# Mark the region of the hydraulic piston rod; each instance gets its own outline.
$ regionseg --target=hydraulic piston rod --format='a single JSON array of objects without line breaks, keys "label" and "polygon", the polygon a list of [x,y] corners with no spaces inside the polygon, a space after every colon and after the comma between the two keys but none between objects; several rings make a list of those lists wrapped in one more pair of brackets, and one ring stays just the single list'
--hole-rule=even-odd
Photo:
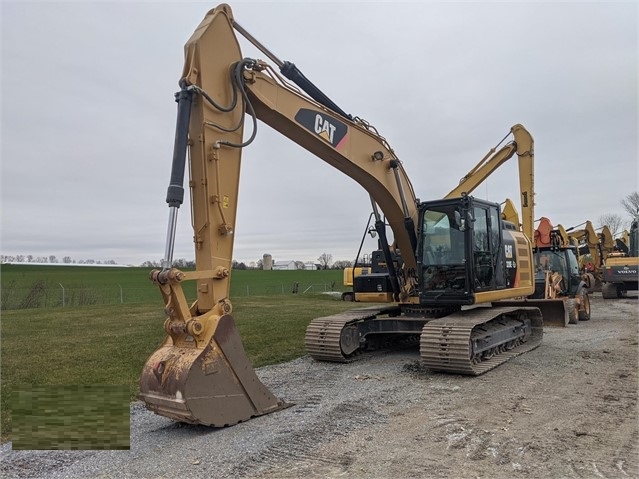
[{"label": "hydraulic piston rod", "polygon": [[172,265],[176,231],[178,210],[184,199],[184,189],[183,185],[184,179],[188,141],[188,132],[191,110],[193,88],[183,88],[174,95],[178,104],[176,128],[172,166],[170,181],[167,191],[166,201],[169,206],[169,218],[164,259],[162,262],[162,269],[168,269]]}]

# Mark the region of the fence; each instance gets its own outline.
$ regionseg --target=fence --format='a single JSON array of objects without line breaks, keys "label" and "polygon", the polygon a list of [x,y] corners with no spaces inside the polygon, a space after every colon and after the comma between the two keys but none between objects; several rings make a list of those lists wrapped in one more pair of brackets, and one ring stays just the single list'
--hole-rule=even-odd
[{"label": "fence", "polygon": [[[9,310],[39,308],[51,308],[132,303],[141,303],[161,301],[161,296],[157,288],[151,285],[145,288],[138,288],[123,286],[119,284],[92,286],[94,285],[68,286],[62,283],[54,284],[36,280],[29,288],[19,287],[12,283],[2,285],[0,289],[0,310]],[[231,285],[231,298],[258,296],[267,296],[291,294],[312,294],[334,291],[335,283],[299,283],[269,282],[265,283],[243,284]],[[185,293],[190,299],[195,297],[195,286],[189,283],[185,288]]]},{"label": "fence", "polygon": [[59,283],[55,285],[45,283],[37,280],[28,288],[22,288],[3,284],[1,289],[0,304],[0,310],[7,310],[37,308],[48,308],[125,303],[144,302],[159,298],[159,293],[152,288],[124,288],[120,285],[106,286],[97,286],[85,285],[72,287]]}]

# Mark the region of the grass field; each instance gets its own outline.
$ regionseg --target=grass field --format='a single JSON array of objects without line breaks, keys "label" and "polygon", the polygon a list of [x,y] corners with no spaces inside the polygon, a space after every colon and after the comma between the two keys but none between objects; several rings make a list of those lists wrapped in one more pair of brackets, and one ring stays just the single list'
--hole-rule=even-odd
[{"label": "grass field", "polygon": [[13,391],[12,400],[12,450],[41,450],[62,449],[66,450],[89,449],[130,449],[130,419],[129,392],[127,388],[122,386],[46,386],[19,388]]},{"label": "grass field", "polygon": [[[131,399],[138,394],[138,380],[145,361],[164,338],[163,323],[165,319],[159,293],[155,292],[152,299],[141,303],[42,308],[3,311],[0,321],[2,346],[1,351],[1,436],[3,441],[11,438],[11,397],[14,390],[44,386],[105,385],[128,387]],[[329,295],[313,293],[291,294],[288,290],[274,287],[272,295],[231,296],[234,308],[233,313],[248,356],[255,367],[290,360],[305,354],[303,340],[306,327],[313,318],[351,309],[354,304],[343,302]],[[288,284],[298,280],[302,292],[305,275],[314,275],[312,284],[320,284],[317,280],[321,276],[330,279],[329,273],[341,279],[341,271],[321,271],[238,271],[233,277],[240,288],[257,284],[262,280],[262,287],[273,283],[274,274],[281,283]],[[104,276],[123,282],[115,273],[105,271]],[[137,268],[126,268],[126,274],[133,274]],[[49,276],[43,275],[47,282],[56,281]],[[54,278],[70,281],[65,275]],[[3,282],[7,279],[2,268]]]},{"label": "grass field", "polygon": [[[140,303],[154,301],[160,297],[157,289],[148,278],[150,269],[146,268],[70,266],[17,265],[2,265],[0,272],[2,276],[0,302],[0,309],[5,310],[64,306],[81,306],[123,303]],[[343,277],[342,270],[288,271],[232,270],[230,298],[284,294],[291,292],[293,283],[299,283],[299,292],[343,291]],[[191,297],[195,291],[193,283],[185,283],[185,293]]]}]

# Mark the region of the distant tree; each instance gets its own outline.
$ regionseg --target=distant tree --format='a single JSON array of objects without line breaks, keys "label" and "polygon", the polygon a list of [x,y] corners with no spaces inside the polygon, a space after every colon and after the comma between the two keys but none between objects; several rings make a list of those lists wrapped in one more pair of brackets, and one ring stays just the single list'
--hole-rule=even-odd
[{"label": "distant tree", "polygon": [[333,264],[331,268],[334,269],[343,269],[347,268],[352,267],[352,261],[344,260],[338,260],[333,263]]},{"label": "distant tree", "polygon": [[68,264],[72,263],[72,261],[71,257],[67,256],[63,257],[63,263]]},{"label": "distant tree", "polygon": [[186,265],[186,259],[181,258],[173,261],[172,266],[176,267],[177,268],[184,268]]},{"label": "distant tree", "polygon": [[[27,261],[29,262],[33,262],[34,260],[34,259],[33,255],[27,255]],[[20,262],[24,261],[24,256],[22,255],[18,255],[23,259],[17,260]]]},{"label": "distant tree", "polygon": [[58,261],[55,255],[50,255],[49,258],[49,262],[52,263],[58,263]]},{"label": "distant tree", "polygon": [[299,270],[303,270],[304,268],[304,262],[302,261],[295,261],[296,269]]},{"label": "distant tree", "polygon": [[613,235],[621,232],[623,228],[623,219],[620,215],[614,214],[604,214],[599,217],[599,227],[603,227],[603,226],[607,225]]},{"label": "distant tree", "polygon": [[636,191],[629,194],[623,199],[621,200],[621,204],[623,208],[628,214],[631,218],[633,220],[639,212],[639,192]]},{"label": "distant tree", "polygon": [[[16,258],[16,262],[24,262],[25,257],[23,256],[25,255],[17,255]],[[31,260],[28,261],[31,262]]]},{"label": "distant tree", "polygon": [[237,260],[233,260],[232,263],[232,269],[239,270],[246,270],[247,268],[246,264],[243,262],[238,262]]},{"label": "distant tree", "polygon": [[260,259],[256,262],[256,269],[261,270],[263,269],[263,261],[264,260]]},{"label": "distant tree", "polygon": [[323,253],[319,256],[318,260],[320,264],[320,269],[324,270],[328,269],[332,261],[332,255],[327,253]]}]

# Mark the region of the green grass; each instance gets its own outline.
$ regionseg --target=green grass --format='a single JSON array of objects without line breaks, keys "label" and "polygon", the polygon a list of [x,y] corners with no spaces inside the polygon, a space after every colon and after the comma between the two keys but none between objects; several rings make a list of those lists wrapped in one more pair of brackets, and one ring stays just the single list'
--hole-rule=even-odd
[{"label": "green grass", "polygon": [[[0,306],[1,310],[26,309],[41,307],[58,307],[67,306],[85,306],[105,304],[154,302],[160,297],[157,289],[148,278],[151,269],[135,267],[49,266],[23,264],[24,265],[2,265],[0,270],[1,276]],[[344,291],[342,270],[291,271],[232,270],[230,298],[236,298],[291,293],[293,283],[298,283],[300,292]],[[194,296],[194,282],[184,284],[185,293],[190,297]]]},{"label": "green grass", "polygon": [[12,450],[54,449],[130,449],[130,421],[128,388],[117,386],[76,385],[54,387],[46,386],[21,388],[13,391],[12,400]]},{"label": "green grass", "polygon": [[[128,387],[130,398],[137,397],[139,376],[146,360],[164,338],[163,323],[165,318],[158,292],[155,302],[140,304],[120,304],[96,306],[44,308],[3,311],[1,318],[1,437],[3,441],[11,438],[11,399],[13,390],[27,387],[82,385],[123,385]],[[306,327],[313,318],[352,309],[353,305],[322,294],[289,294],[233,298],[233,313],[248,356],[255,367],[286,361],[305,354],[303,340]],[[264,275],[280,275],[283,280],[288,272],[255,272]]]}]

